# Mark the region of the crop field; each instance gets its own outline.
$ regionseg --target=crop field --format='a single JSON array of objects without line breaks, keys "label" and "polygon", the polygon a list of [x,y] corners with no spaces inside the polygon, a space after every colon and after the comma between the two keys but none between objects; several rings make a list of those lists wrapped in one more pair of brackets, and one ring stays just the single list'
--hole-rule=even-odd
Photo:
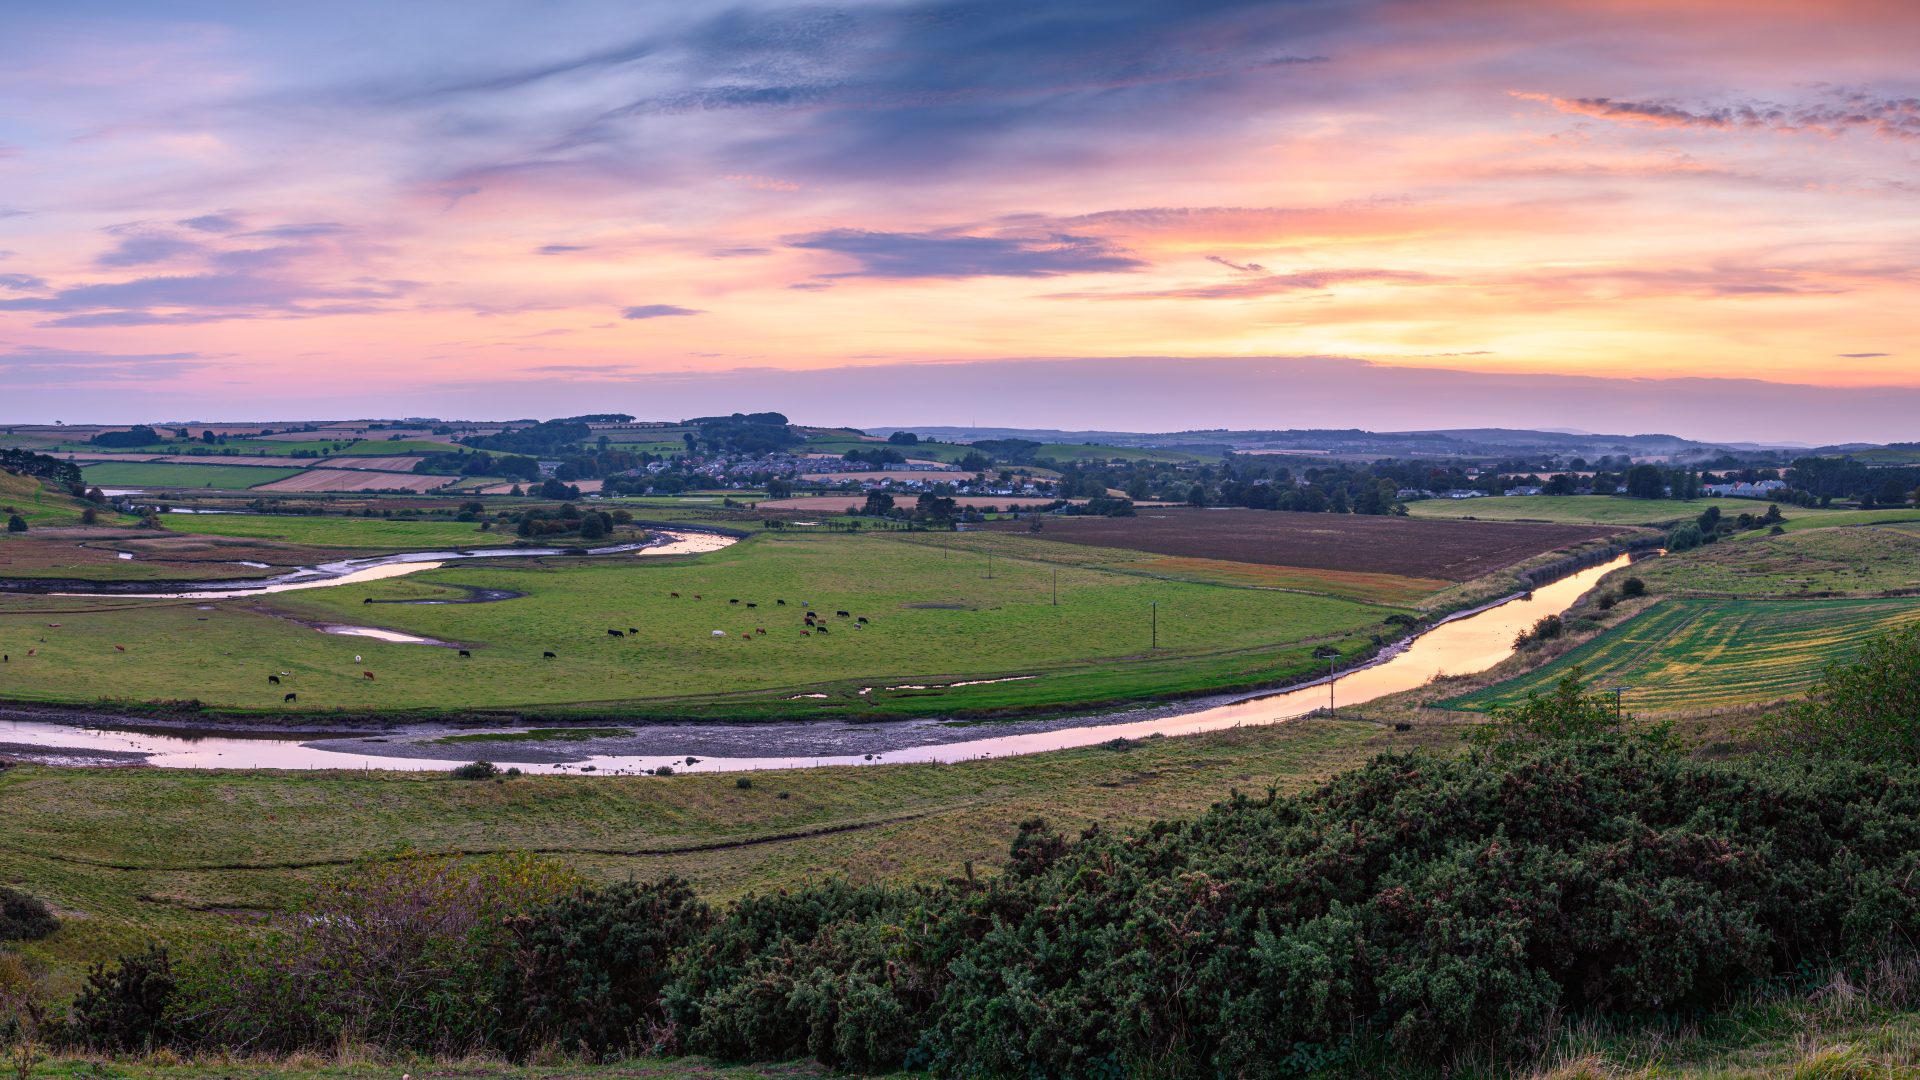
[{"label": "crop field", "polygon": [[251,488],[299,474],[300,469],[229,465],[101,462],[83,466],[83,475],[88,484],[109,487],[210,488],[235,490]]},{"label": "crop field", "polygon": [[396,472],[411,472],[418,463],[426,459],[424,455],[372,456],[341,455],[321,460],[315,463],[318,467],[339,467],[357,469],[371,469]]},{"label": "crop field", "polygon": [[[1168,556],[1461,581],[1485,575],[1547,551],[1605,537],[1614,530],[1580,526],[1423,521],[1406,518],[1236,510],[1178,509],[1146,510],[1131,518],[1071,517],[1046,521],[1042,529],[1047,540],[1148,551]],[[1005,521],[980,526],[988,531],[1015,532],[1027,529],[1029,523]]]},{"label": "crop field", "polygon": [[[74,615],[52,629],[39,619],[0,619],[0,641],[18,654],[33,646],[39,655],[0,674],[0,698],[87,702],[103,692],[134,700],[185,700],[264,712],[452,710],[521,706],[630,715],[708,715],[717,697],[744,715],[865,716],[1110,700],[1228,685],[1260,684],[1313,670],[1312,647],[1323,642],[1353,652],[1398,609],[1340,598],[1160,580],[1094,569],[1058,568],[1059,604],[1051,603],[1055,567],[1020,559],[996,559],[990,579],[979,565],[928,547],[861,535],[763,536],[697,559],[649,560],[638,557],[459,564],[406,577],[218,603],[154,603],[103,617]],[[326,635],[309,627],[312,622],[370,624],[470,647],[471,660],[449,649]],[[462,585],[525,594],[493,603],[418,605],[377,601],[462,598]],[[1043,675],[1014,683],[890,691],[885,687],[1016,674]],[[804,632],[802,601],[825,615],[832,632]],[[1150,649],[1149,608],[1158,603],[1158,649]],[[827,693],[825,699],[788,700],[801,691]],[[871,619],[862,629],[837,609]],[[284,686],[269,686],[266,676],[283,672]]]},{"label": "crop field", "polygon": [[1920,620],[1920,599],[1748,600],[1666,599],[1527,675],[1442,703],[1441,707],[1476,711],[1520,701],[1530,691],[1546,692],[1570,667],[1581,666],[1591,688],[1628,686],[1624,699],[1627,709],[1652,714],[1769,703],[1796,697],[1816,681],[1828,663],[1850,659],[1868,637]]},{"label": "crop field", "polygon": [[910,533],[889,539],[938,547],[951,556],[982,560],[989,551],[999,556],[1016,556],[1058,566],[1093,568],[1163,578],[1240,587],[1316,593],[1388,605],[1417,606],[1455,584],[1449,581],[1389,574],[1270,565],[1203,558],[1167,556],[1147,551],[1055,541],[1047,534],[971,531],[955,534]]},{"label": "crop field", "polygon": [[260,490],[273,492],[360,491],[404,490],[415,492],[427,492],[453,483],[459,478],[454,476],[319,468],[290,473],[269,483],[259,485]]},{"label": "crop field", "polygon": [[[1574,496],[1493,496],[1461,500],[1441,499],[1416,500],[1406,504],[1410,515],[1417,518],[1458,520],[1467,518],[1484,521],[1540,521],[1566,523],[1661,526],[1696,517],[1711,506],[1718,506],[1727,517],[1737,517],[1739,513],[1764,514],[1769,503],[1763,500],[1732,498],[1713,498],[1692,500],[1651,500],[1612,496]],[[1790,520],[1823,517],[1835,511],[1781,505],[1781,510]]]},{"label": "crop field", "polygon": [[1696,593],[1759,597],[1816,594],[1868,595],[1920,588],[1920,525],[1891,525],[1797,530],[1778,535],[1754,534],[1735,537],[1685,553],[1685,557],[1646,561],[1637,572],[1659,593]]}]

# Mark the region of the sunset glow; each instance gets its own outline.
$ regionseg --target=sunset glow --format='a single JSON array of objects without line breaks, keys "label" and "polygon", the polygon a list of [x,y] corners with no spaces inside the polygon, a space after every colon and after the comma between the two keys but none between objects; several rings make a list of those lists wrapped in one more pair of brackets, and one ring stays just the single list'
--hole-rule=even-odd
[{"label": "sunset glow", "polygon": [[[1237,3],[1077,1],[1045,4],[786,4],[230,3],[9,5],[0,54],[0,420],[76,412],[121,419],[357,411],[512,416],[617,397],[628,411],[678,413],[676,391],[729,372],[1069,358],[1095,379],[1110,358],[1326,357],[1501,375],[1733,378],[1840,388],[1920,388],[1915,307],[1920,195],[1920,8],[1911,4],[1613,0]],[[967,421],[924,402],[866,402],[823,421]]]}]

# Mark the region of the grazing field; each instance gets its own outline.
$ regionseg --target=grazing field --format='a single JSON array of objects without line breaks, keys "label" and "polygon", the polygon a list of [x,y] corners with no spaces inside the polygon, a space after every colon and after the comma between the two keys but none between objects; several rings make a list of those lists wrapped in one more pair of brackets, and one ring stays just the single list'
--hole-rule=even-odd
[{"label": "grazing field", "polygon": [[360,491],[404,490],[415,492],[428,492],[454,483],[459,477],[438,475],[315,468],[294,473],[284,478],[260,486],[260,490],[273,492]]},{"label": "grazing field", "polygon": [[1735,537],[1688,552],[1685,557],[1650,561],[1636,571],[1658,592],[1670,594],[1693,593],[1759,597],[1816,594],[1868,595],[1920,588],[1920,527],[1895,525],[1798,530],[1777,535],[1753,534]]},{"label": "grazing field", "polygon": [[300,469],[232,465],[100,462],[83,466],[83,475],[88,484],[109,487],[247,489],[302,474]]},{"label": "grazing field", "polygon": [[1421,737],[1362,723],[1305,721],[1280,726],[1138,742],[1125,751],[1097,748],[949,765],[885,765],[754,774],[748,789],[727,773],[662,777],[521,777],[499,784],[462,781],[431,773],[16,769],[0,773],[0,819],[11,823],[0,849],[0,881],[27,881],[69,916],[53,938],[22,946],[27,956],[56,970],[69,991],[90,962],[140,947],[154,936],[177,943],[246,933],[256,915],[287,909],[315,883],[339,875],[353,860],[388,857],[404,846],[427,855],[530,851],[552,855],[603,881],[682,874],[715,901],[840,874],[858,881],[932,881],[961,872],[970,859],[985,873],[1004,864],[1018,821],[1042,814],[1066,831],[1097,822],[1113,828],[1203,809],[1233,791],[1297,790],[1374,753]]},{"label": "grazing field", "polygon": [[1546,692],[1570,667],[1581,667],[1591,688],[1628,687],[1623,699],[1628,710],[1653,714],[1771,703],[1798,696],[1817,680],[1827,664],[1851,658],[1866,638],[1920,620],[1920,602],[1912,599],[1754,600],[1666,599],[1527,675],[1441,703],[1442,707],[1475,711],[1518,702],[1530,691]]},{"label": "grazing field", "polygon": [[[1470,518],[1485,521],[1540,521],[1562,523],[1663,526],[1697,517],[1711,506],[1717,506],[1728,517],[1737,517],[1739,513],[1764,514],[1769,503],[1763,500],[1732,498],[1712,498],[1692,500],[1651,500],[1612,496],[1493,496],[1461,500],[1424,499],[1406,503],[1410,515],[1417,518],[1457,520]],[[1788,519],[1824,517],[1834,511],[1781,505]]]},{"label": "grazing field", "polygon": [[393,551],[428,550],[443,547],[509,546],[518,539],[510,530],[481,530],[478,524],[448,520],[418,521],[323,515],[203,514],[171,514],[163,517],[168,532],[265,540],[315,547],[331,547]]},{"label": "grazing field", "polygon": [[[1048,540],[1149,551],[1170,556],[1463,581],[1485,575],[1547,551],[1605,537],[1614,530],[1581,526],[1420,521],[1406,518],[1242,510],[1204,510],[1180,508],[1144,511],[1131,518],[1069,517],[1048,520],[1042,529]],[[980,526],[989,531],[1013,532],[1029,528],[1027,523],[1007,521]]]},{"label": "grazing field", "polygon": [[[608,558],[459,564],[402,578],[209,604],[158,602],[103,618],[77,614],[51,630],[43,622],[0,620],[0,642],[39,655],[6,671],[0,696],[24,700],[89,701],[104,694],[134,700],[197,700],[224,707],[269,712],[535,709],[580,715],[860,717],[1066,705],[1268,683],[1314,671],[1313,647],[1329,643],[1351,656],[1402,609],[1339,598],[1169,581],[1094,569],[1060,568],[1058,605],[1051,604],[1054,567],[1019,559],[996,559],[993,572],[930,547],[856,535],[768,535],[695,559]],[[446,649],[321,634],[307,622],[370,624],[467,646],[471,660]],[[378,601],[462,598],[463,586],[527,594],[497,603],[421,605]],[[944,683],[1036,673],[1040,679],[957,687]],[[823,615],[830,633],[805,627],[802,601]],[[1158,603],[1158,649],[1150,648],[1150,604]],[[799,691],[826,693],[825,699],[788,700]],[[266,676],[282,672],[285,686],[270,686]]]}]

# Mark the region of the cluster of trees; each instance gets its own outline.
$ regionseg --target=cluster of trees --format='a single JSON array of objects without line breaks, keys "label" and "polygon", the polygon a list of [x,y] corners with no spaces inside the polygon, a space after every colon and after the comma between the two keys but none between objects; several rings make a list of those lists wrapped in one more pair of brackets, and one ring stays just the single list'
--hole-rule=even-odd
[{"label": "cluster of trees", "polygon": [[428,453],[413,467],[413,472],[421,474],[474,476],[497,476],[531,481],[540,479],[539,463],[535,458],[513,455],[496,456],[485,451],[462,451]]},{"label": "cluster of trees", "polygon": [[1836,499],[1856,500],[1864,507],[1898,507],[1920,498],[1920,466],[1871,467],[1852,458],[1828,457],[1805,457],[1794,460],[1785,477],[1792,486],[1807,493],[1821,505],[1827,505]]},{"label": "cluster of trees", "polygon": [[589,419],[582,417],[550,419],[522,428],[504,430],[494,434],[461,438],[460,443],[471,448],[501,453],[551,458],[577,447],[590,439]]},{"label": "cluster of trees", "polygon": [[0,471],[36,479],[48,486],[75,496],[84,496],[87,492],[81,469],[77,464],[50,456],[12,448],[0,448]]},{"label": "cluster of trees", "polygon": [[552,509],[531,508],[516,515],[516,536],[533,539],[545,537],[574,535],[583,540],[597,540],[606,538],[614,532],[616,525],[632,522],[632,515],[626,510],[607,512],[580,508],[569,502]]},{"label": "cluster of trees", "polygon": [[136,425],[127,430],[99,432],[89,440],[92,444],[105,448],[122,449],[149,446],[165,442],[167,438],[150,426],[144,425]]},{"label": "cluster of trees", "polygon": [[701,417],[687,422],[698,429],[698,436],[689,431],[683,438],[690,453],[702,448],[712,452],[762,456],[787,450],[804,441],[802,436],[792,429],[786,416],[777,412],[768,412],[744,414],[736,412],[727,416]]},{"label": "cluster of trees", "polygon": [[891,464],[904,463],[907,459],[901,452],[890,447],[875,447],[871,448],[855,448],[847,451],[841,456],[844,461],[859,462],[877,466]]},{"label": "cluster of trees", "polygon": [[1760,514],[1743,512],[1735,516],[1724,515],[1718,506],[1710,506],[1694,520],[1680,524],[1669,532],[1666,543],[1667,549],[1672,552],[1686,551],[1741,532],[1765,529],[1775,532],[1783,532],[1786,518],[1777,504],[1769,504],[1766,511]]}]

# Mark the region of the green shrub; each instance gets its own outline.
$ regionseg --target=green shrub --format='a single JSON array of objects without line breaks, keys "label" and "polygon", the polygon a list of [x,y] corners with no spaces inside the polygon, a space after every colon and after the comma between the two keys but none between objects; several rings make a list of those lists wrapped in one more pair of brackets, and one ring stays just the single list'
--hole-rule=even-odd
[{"label": "green shrub", "polygon": [[144,1051],[183,1043],[186,1030],[176,1014],[179,984],[167,949],[151,944],[144,952],[122,956],[114,966],[94,965],[73,1004],[65,1036],[79,1046],[106,1051]]},{"label": "green shrub", "polygon": [[506,971],[498,994],[507,1015],[501,1048],[520,1056],[546,1044],[599,1059],[613,1054],[646,1049],[663,1016],[660,997],[672,951],[709,927],[713,917],[684,881],[672,877],[646,886],[630,883],[579,891],[511,920],[516,962]]},{"label": "green shrub", "polygon": [[1912,625],[1869,639],[1853,660],[1831,663],[1804,702],[1766,721],[1761,730],[1780,748],[1840,755],[1893,763],[1920,763],[1920,625]]},{"label": "green shrub", "polygon": [[38,940],[49,936],[58,929],[59,920],[43,901],[31,895],[7,886],[0,886],[0,941],[19,941]]},{"label": "green shrub", "polygon": [[494,778],[500,774],[499,768],[489,761],[481,760],[458,766],[451,770],[451,775],[456,779],[482,780]]}]

